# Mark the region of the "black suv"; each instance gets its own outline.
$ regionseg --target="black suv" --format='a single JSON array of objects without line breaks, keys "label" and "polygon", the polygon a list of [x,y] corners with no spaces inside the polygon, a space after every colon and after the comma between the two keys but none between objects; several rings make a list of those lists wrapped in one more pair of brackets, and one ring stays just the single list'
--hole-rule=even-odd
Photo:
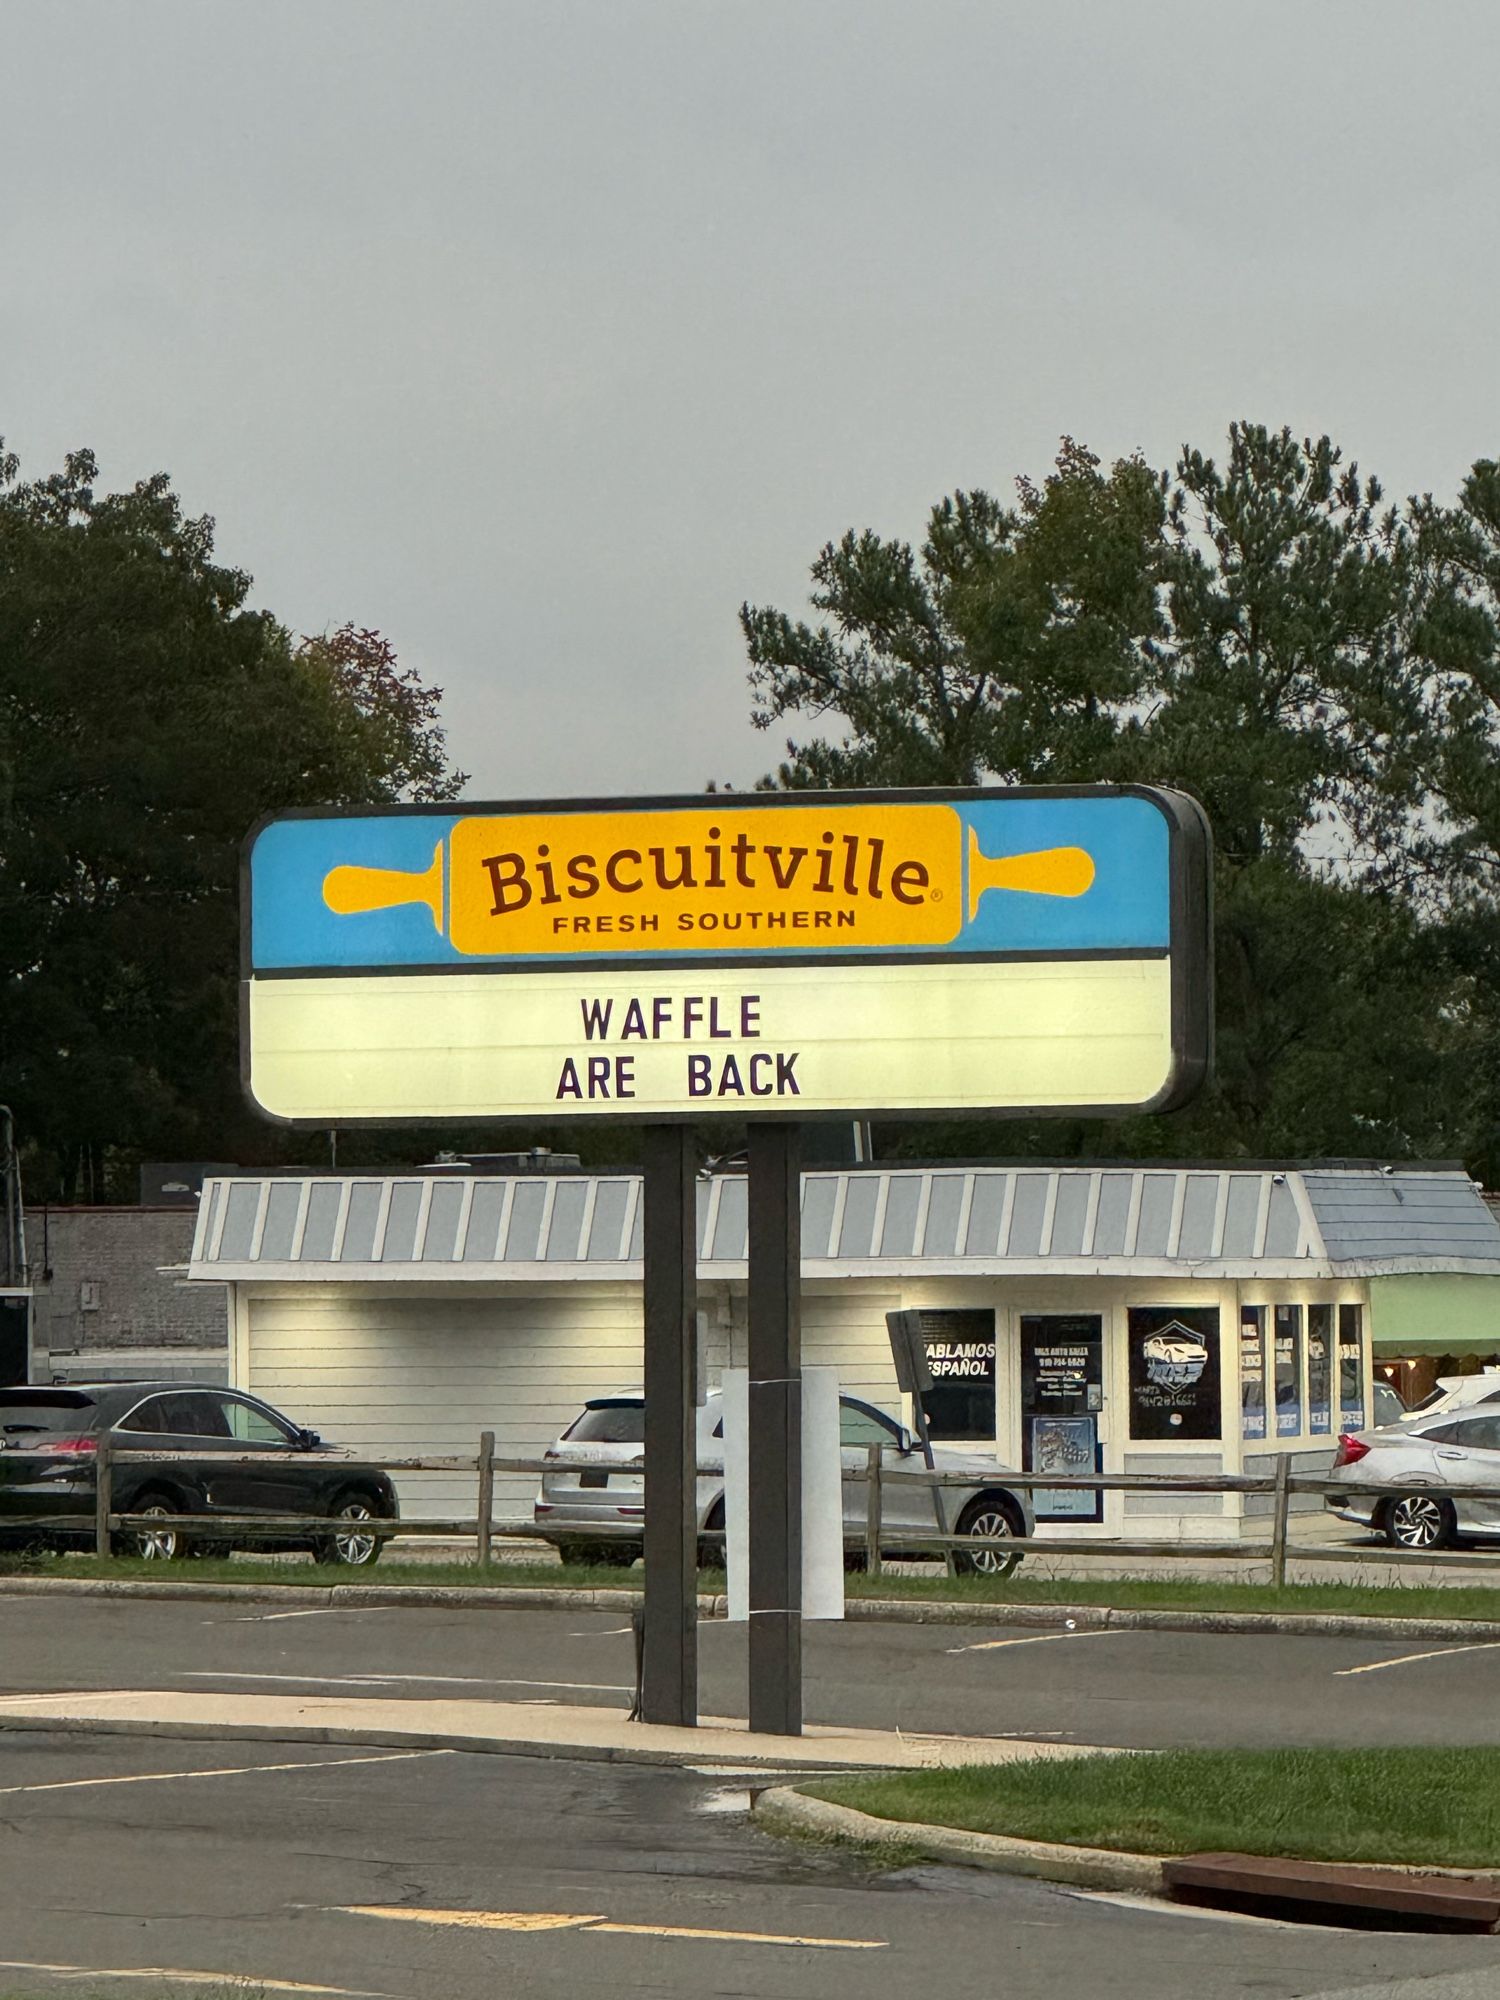
[{"label": "black suv", "polygon": [[[165,1560],[196,1554],[221,1554],[238,1545],[265,1549],[309,1549],[320,1563],[366,1566],[378,1559],[383,1541],[363,1524],[399,1517],[395,1489],[385,1471],[356,1462],[257,1399],[236,1391],[165,1381],[0,1389],[0,1545],[92,1548],[96,1496],[95,1455],[106,1433],[115,1451],[150,1451],[156,1462],[116,1464],[112,1476],[112,1512],[158,1515],[161,1525],[115,1537],[117,1552]],[[337,1524],[326,1532],[261,1536],[240,1528],[219,1536],[187,1535],[171,1525],[173,1515],[225,1513],[315,1514]],[[77,1515],[80,1526],[28,1527],[27,1518]],[[248,1452],[275,1453],[275,1462],[239,1466],[225,1461]]]}]

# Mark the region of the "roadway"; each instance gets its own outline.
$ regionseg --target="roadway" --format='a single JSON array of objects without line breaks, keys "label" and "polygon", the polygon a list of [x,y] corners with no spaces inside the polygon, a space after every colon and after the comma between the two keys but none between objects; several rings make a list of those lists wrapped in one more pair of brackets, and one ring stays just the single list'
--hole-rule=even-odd
[{"label": "roadway", "polygon": [[[860,1624],[807,1626],[804,1643],[807,1720],[871,1728],[1022,1737],[1134,1747],[1500,1743],[1500,1645],[1446,1641],[1042,1629]],[[632,1634],[613,1612],[352,1607],[321,1609],[122,1598],[17,1596],[3,1598],[0,1693],[131,1689],[435,1698],[450,1697],[628,1707],[633,1675]],[[744,1628],[715,1621],[700,1625],[702,1714],[744,1715]]]},{"label": "roadway", "polygon": [[1115,2000],[1283,2000],[1324,1994],[1390,2000],[1390,1980],[1413,1981],[1412,2000],[1480,2000],[1492,1991],[1499,1941],[1344,1933],[1209,1916],[961,1869],[879,1870],[840,1852],[786,1846],[758,1832],[725,1775],[428,1751],[19,1734],[0,1736],[0,1992],[147,1999],[244,1983],[252,1994],[388,1995],[390,2000],[585,2000],[597,1990],[647,2000],[733,1995],[752,2000],[871,2000],[941,1991],[945,2000],[1065,2000],[1100,1992]]}]

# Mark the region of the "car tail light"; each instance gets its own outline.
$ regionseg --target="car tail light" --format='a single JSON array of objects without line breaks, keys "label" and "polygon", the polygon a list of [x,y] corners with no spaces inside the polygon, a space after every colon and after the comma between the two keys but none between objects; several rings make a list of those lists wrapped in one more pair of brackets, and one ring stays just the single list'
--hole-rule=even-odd
[{"label": "car tail light", "polygon": [[98,1449],[98,1438],[92,1434],[81,1435],[52,1439],[33,1448],[38,1452],[48,1455],[64,1455],[75,1456],[96,1454]]},{"label": "car tail light", "polygon": [[1334,1464],[1334,1469],[1356,1463],[1369,1454],[1371,1447],[1356,1436],[1349,1434],[1340,1434]]}]

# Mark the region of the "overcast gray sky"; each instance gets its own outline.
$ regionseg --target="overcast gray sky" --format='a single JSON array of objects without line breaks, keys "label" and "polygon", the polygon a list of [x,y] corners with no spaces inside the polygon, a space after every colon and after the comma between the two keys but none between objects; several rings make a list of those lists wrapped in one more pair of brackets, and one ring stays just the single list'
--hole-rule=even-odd
[{"label": "overcast gray sky", "polygon": [[1186,440],[1212,449],[1236,415],[1330,433],[1392,489],[1450,492],[1475,456],[1498,454],[1495,124],[1500,5],[1117,0],[1088,4],[889,0],[484,0],[0,0],[0,428],[33,475],[89,443],[113,486],[166,467],[190,509],[216,515],[221,556],[254,572],[256,598],[301,630],[372,624],[445,690],[451,745],[479,797],[697,789],[711,776],[743,784],[774,762],[779,745],[749,729],[737,608],[743,598],[802,609],[812,556],[849,525],[915,538],[941,493],[1045,471],[1065,430],[1108,458],[1139,448],[1160,464]]}]

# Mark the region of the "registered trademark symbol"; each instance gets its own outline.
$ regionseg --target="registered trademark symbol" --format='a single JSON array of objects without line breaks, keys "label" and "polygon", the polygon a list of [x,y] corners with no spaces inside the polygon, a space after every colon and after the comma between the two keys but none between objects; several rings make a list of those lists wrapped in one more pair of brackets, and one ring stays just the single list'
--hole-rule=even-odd
[{"label": "registered trademark symbol", "polygon": [[935,903],[943,901],[943,892],[941,888],[935,888],[930,891],[930,900]]}]

